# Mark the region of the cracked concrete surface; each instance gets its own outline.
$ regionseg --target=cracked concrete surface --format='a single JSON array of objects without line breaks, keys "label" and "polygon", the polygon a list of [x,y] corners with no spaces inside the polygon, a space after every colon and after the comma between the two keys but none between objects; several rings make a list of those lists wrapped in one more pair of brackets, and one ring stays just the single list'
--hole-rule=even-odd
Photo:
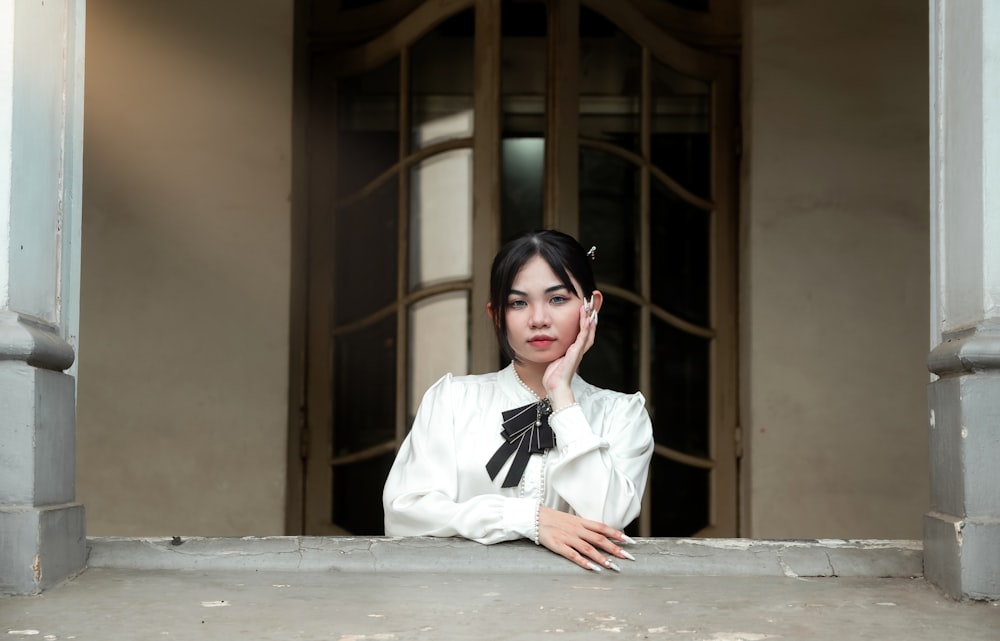
[{"label": "cracked concrete surface", "polygon": [[1000,604],[954,602],[921,578],[922,550],[919,541],[770,541],[727,539],[641,539],[629,549],[637,561],[621,562],[622,572],[588,572],[527,541],[486,546],[460,539],[414,538],[289,537],[214,539],[165,537],[161,539],[89,539],[90,567],[79,576],[36,597],[0,597],[0,634],[9,638],[133,640],[142,638],[273,639],[325,639],[334,641],[475,639],[479,641],[560,638],[579,640],[629,638],[693,641],[761,641],[765,639],[841,640],[845,638],[998,641]]},{"label": "cracked concrete surface", "polygon": [[[540,573],[566,573],[568,563],[544,549],[522,540],[489,547],[465,540],[449,538],[335,537],[278,537],[227,539],[199,538],[179,539],[168,537],[157,539],[90,538],[89,567],[144,569],[203,569],[314,570],[351,572],[406,571],[435,572],[519,572],[527,569]],[[630,550],[642,560],[631,571],[651,575],[676,574],[746,576],[850,576],[909,577],[922,575],[922,549],[919,541],[826,540],[814,541],[771,541],[740,539],[656,539],[641,539]]]},{"label": "cracked concrete surface", "polygon": [[721,641],[878,639],[996,641],[1000,624],[1000,607],[986,603],[955,603],[920,578],[802,578],[734,576],[654,576],[632,572],[635,564],[627,563],[621,572],[515,573],[333,572],[313,571],[88,569],[84,574],[40,596],[0,598],[0,633],[13,640],[27,636],[54,641],[64,639],[113,641],[156,638],[229,640],[320,639],[339,641],[467,640],[590,639],[642,639],[672,641]]}]

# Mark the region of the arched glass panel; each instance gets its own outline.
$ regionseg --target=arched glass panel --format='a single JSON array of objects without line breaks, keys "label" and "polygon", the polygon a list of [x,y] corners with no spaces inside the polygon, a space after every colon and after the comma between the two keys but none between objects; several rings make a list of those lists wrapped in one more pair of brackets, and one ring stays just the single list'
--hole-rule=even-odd
[{"label": "arched glass panel", "polygon": [[641,47],[610,21],[593,11],[581,6],[580,13],[580,64],[579,87],[580,100],[579,121],[580,138],[614,143],[634,153],[641,153],[640,126],[640,111],[642,88]]},{"label": "arched glass panel", "polygon": [[592,265],[598,281],[633,291],[639,290],[639,217],[640,205],[639,172],[635,166],[619,156],[602,150],[580,147],[579,241],[588,248],[597,245],[597,258]]},{"label": "arched glass panel", "polygon": [[408,419],[412,421],[424,392],[446,372],[461,376],[469,371],[469,295],[465,290],[436,296],[416,303],[410,309],[409,337],[410,363],[409,379],[411,387]]},{"label": "arched glass panel", "polygon": [[337,336],[334,341],[335,369],[333,396],[334,400],[333,413],[335,430],[332,455],[335,459],[355,453],[395,438],[395,424],[394,415],[395,401],[396,315],[390,315],[374,324],[355,331]]},{"label": "arched glass panel", "polygon": [[455,15],[442,23],[412,47],[410,54],[411,76],[410,80],[411,142],[413,150],[444,141],[471,137],[473,133],[473,56],[474,13],[470,10]]},{"label": "arched glass panel", "polygon": [[709,340],[683,332],[654,316],[651,323],[652,337],[651,390],[650,405],[654,410],[654,435],[656,442],[683,453],[704,458],[709,458]]},{"label": "arched glass panel", "polygon": [[410,290],[448,280],[468,278],[471,274],[472,186],[472,151],[468,149],[457,149],[430,157],[412,168],[410,182],[410,219],[409,286]]},{"label": "arched glass panel", "polygon": [[502,54],[501,77],[501,205],[500,238],[504,241],[522,232],[541,228],[543,219],[545,160],[547,54],[547,21],[545,4],[536,2],[504,3],[501,20]]},{"label": "arched glass panel", "polygon": [[515,137],[502,140],[501,207],[502,215],[501,239],[506,240],[522,231],[538,229],[542,226],[543,200],[544,196],[544,156],[545,150],[544,139],[539,137]]},{"label": "arched glass panel", "polygon": [[[393,452],[383,453],[378,446],[393,442],[395,437],[395,400],[396,318],[392,315],[371,326],[338,336],[334,339],[335,371],[333,385],[333,423],[331,472],[332,496],[332,522],[348,532],[358,534],[376,534],[382,532],[381,509],[360,509],[356,506],[380,506],[382,488],[393,458]],[[362,453],[371,448],[376,448],[368,455]]]},{"label": "arched glass panel", "polygon": [[397,58],[372,71],[355,77],[341,79],[337,84],[338,112],[337,116],[336,187],[338,198],[343,199],[350,196],[399,161],[399,59]]},{"label": "arched glass panel", "polygon": [[501,20],[501,57],[502,137],[542,137],[545,133],[545,104],[547,73],[546,8],[544,4],[536,2],[504,2]]},{"label": "arched glass panel", "polygon": [[709,513],[711,481],[711,470],[688,466],[669,459],[656,456],[651,463],[649,477],[650,498],[656,506],[651,515],[652,532],[667,533],[671,536],[683,537],[695,535],[709,524]]},{"label": "arched glass panel", "polygon": [[653,179],[650,199],[651,285],[651,299],[656,305],[682,319],[706,327],[709,319],[709,289],[710,259],[709,252],[710,214],[680,199],[659,180]]},{"label": "arched glass panel", "polygon": [[[380,535],[383,531],[383,513],[381,509],[381,493],[394,458],[394,451],[389,451],[372,458],[334,466],[332,476],[332,497],[333,507],[332,522],[348,533],[366,535]],[[357,509],[365,505],[368,509]]]},{"label": "arched glass panel", "polygon": [[599,314],[600,322],[595,337],[595,342],[578,369],[582,378],[595,385],[628,393],[632,393],[639,389],[640,316],[638,307],[631,303],[606,295]]},{"label": "arched glass panel", "polygon": [[334,222],[334,250],[337,261],[333,277],[334,311],[335,327],[359,320],[393,302],[396,296],[398,255],[396,249],[398,218],[398,179],[392,177],[369,195],[337,210]]},{"label": "arched glass panel", "polygon": [[653,59],[651,72],[652,78],[651,155],[652,163],[691,193],[707,200],[711,195],[710,175],[711,149],[710,122],[710,85],[703,81],[683,75],[659,61]]}]

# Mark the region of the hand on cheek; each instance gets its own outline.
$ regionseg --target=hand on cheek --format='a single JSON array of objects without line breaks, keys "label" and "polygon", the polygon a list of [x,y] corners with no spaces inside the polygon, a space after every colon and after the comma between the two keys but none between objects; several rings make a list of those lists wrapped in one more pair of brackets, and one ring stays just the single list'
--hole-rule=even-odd
[{"label": "hand on cheek", "polygon": [[549,364],[543,376],[543,384],[553,405],[553,409],[559,409],[573,403],[575,399],[570,388],[570,383],[579,366],[583,356],[593,345],[596,331],[597,315],[593,298],[586,298],[580,307],[579,316],[579,331],[574,341],[563,356]]}]

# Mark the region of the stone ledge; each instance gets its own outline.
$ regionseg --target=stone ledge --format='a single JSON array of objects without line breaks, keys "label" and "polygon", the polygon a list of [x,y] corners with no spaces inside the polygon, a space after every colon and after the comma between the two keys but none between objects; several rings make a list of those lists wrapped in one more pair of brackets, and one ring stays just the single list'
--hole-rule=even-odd
[{"label": "stone ledge", "polygon": [[[579,571],[575,566],[545,549],[523,540],[488,546],[457,538],[403,537],[290,537],[204,538],[88,538],[88,567],[149,570],[225,570],[429,573],[567,574]],[[636,558],[636,562],[618,562],[625,573],[643,575],[712,576],[859,577],[909,578],[923,575],[923,550],[920,541],[850,540],[810,540],[690,539],[646,538],[627,548]]]}]

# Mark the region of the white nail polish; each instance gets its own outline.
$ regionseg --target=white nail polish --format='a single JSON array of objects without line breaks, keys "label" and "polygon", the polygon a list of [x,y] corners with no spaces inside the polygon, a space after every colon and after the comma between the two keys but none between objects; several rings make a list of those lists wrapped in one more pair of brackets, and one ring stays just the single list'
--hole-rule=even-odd
[{"label": "white nail polish", "polygon": [[621,572],[621,570],[619,566],[609,560],[605,560],[605,566],[617,572]]},{"label": "white nail polish", "polygon": [[635,561],[636,560],[634,556],[630,553],[624,550],[621,550],[621,554],[627,559],[631,561]]},{"label": "white nail polish", "polygon": [[595,327],[598,323],[598,313],[595,311],[591,313],[590,320],[591,325],[595,325]]},{"label": "white nail polish", "polygon": [[637,542],[629,536],[623,533],[622,536],[622,542],[629,544],[636,544]]},{"label": "white nail polish", "polygon": [[592,562],[588,562],[588,566],[590,570],[597,572],[601,572],[602,570],[596,563]]}]

